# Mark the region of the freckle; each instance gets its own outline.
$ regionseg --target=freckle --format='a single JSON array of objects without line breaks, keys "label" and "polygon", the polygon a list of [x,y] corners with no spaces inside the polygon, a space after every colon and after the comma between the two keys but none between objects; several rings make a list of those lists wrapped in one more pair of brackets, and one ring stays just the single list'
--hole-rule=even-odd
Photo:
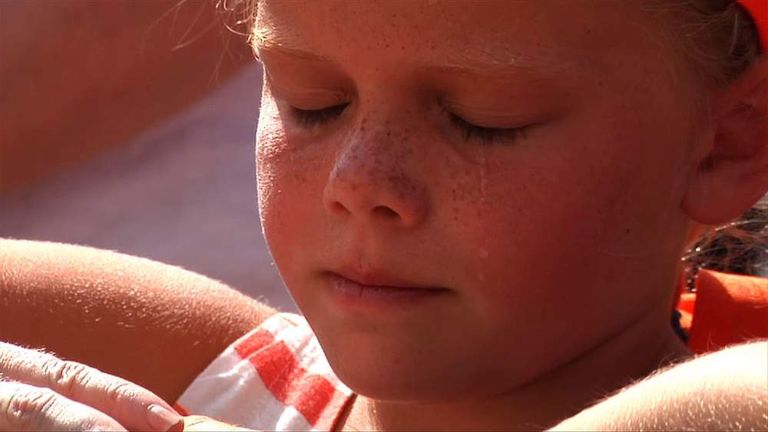
[{"label": "freckle", "polygon": [[296,182],[301,185],[305,184],[308,182],[308,178],[304,174],[300,172],[296,172],[293,177]]}]

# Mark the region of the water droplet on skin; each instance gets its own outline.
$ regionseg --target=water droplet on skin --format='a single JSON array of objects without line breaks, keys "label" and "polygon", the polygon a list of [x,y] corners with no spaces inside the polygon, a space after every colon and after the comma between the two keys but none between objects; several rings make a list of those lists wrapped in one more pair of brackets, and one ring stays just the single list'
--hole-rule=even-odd
[{"label": "water droplet on skin", "polygon": [[487,161],[486,157],[485,148],[481,148],[480,159],[480,165],[481,163],[480,172],[480,198],[481,204],[485,204],[485,202],[487,191],[487,180],[486,176],[487,166]]},{"label": "water droplet on skin", "polygon": [[[480,216],[485,209],[487,190],[487,162],[485,148],[481,147],[480,156],[480,175],[479,194],[480,192],[479,206],[478,211]],[[487,249],[481,246],[478,250],[478,255],[480,259],[484,260],[488,258],[489,253]],[[482,283],[485,279],[484,273],[482,270],[478,274],[478,280]]]}]

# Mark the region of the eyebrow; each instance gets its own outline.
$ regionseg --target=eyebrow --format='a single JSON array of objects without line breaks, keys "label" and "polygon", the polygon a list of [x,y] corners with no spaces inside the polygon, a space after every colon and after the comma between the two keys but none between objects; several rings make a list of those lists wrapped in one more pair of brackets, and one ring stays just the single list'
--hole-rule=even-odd
[{"label": "eyebrow", "polygon": [[331,63],[337,63],[330,58],[308,50],[293,48],[272,40],[266,40],[268,41],[254,39],[253,45],[253,49],[258,59],[262,59],[259,54],[261,51],[274,52],[289,56],[313,61]]},{"label": "eyebrow", "polygon": [[261,60],[259,53],[261,51],[273,51],[285,55],[318,62],[337,63],[330,58],[319,54],[313,50],[297,48],[292,47],[291,41],[277,35],[268,29],[260,28],[254,28],[250,35],[252,48],[255,54],[257,59]]},{"label": "eyebrow", "polygon": [[[480,75],[518,75],[522,73],[546,72],[552,72],[573,66],[573,62],[561,61],[548,61],[543,58],[535,58],[507,53],[508,57],[500,60],[498,53],[492,53],[488,50],[473,50],[471,55],[453,55],[441,64],[424,63],[421,66],[430,71]],[[264,33],[260,35],[254,35],[253,42],[253,47],[256,57],[260,59],[259,52],[274,52],[283,55],[311,61],[338,64],[335,60],[313,51],[292,46],[281,39],[270,37]]]}]

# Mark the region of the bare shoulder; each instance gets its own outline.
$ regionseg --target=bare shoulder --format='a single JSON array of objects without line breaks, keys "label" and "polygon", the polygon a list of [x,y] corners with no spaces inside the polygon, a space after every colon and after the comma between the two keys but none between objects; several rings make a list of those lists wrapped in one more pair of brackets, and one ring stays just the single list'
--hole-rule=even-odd
[{"label": "bare shoulder", "polygon": [[553,430],[768,430],[768,341],[761,340],[729,347],[713,353],[701,356],[661,371],[642,381],[627,388],[556,426]]},{"label": "bare shoulder", "polygon": [[51,243],[0,239],[0,340],[26,346],[45,348],[66,359],[78,361],[133,381],[153,391],[168,401],[175,401],[189,384],[226,346],[273,314],[274,310],[218,282],[187,270],[141,258],[86,247]]}]

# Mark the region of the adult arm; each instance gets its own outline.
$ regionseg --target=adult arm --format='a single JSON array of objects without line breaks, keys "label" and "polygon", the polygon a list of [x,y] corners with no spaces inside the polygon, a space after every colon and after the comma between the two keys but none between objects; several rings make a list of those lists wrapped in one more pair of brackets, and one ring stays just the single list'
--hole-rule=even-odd
[{"label": "adult arm", "polygon": [[268,317],[274,310],[216,281],[180,268],[122,254],[79,246],[15,240],[0,240],[0,341],[31,347],[43,348],[62,358],[85,364],[141,385],[172,404],[192,381],[225,347]]},{"label": "adult arm", "polygon": [[235,20],[216,8],[214,1],[157,0],[151,1],[117,0],[104,1],[69,0],[65,1],[3,1],[0,31],[0,108],[2,152],[0,159],[0,196],[30,187],[54,174],[63,172],[127,141],[153,125],[184,108],[254,60],[244,37],[228,32],[225,23]]},{"label": "adult arm", "polygon": [[768,341],[759,341],[732,347],[688,361],[665,370],[625,389],[613,396],[555,426],[553,431],[605,430],[768,430]]}]

